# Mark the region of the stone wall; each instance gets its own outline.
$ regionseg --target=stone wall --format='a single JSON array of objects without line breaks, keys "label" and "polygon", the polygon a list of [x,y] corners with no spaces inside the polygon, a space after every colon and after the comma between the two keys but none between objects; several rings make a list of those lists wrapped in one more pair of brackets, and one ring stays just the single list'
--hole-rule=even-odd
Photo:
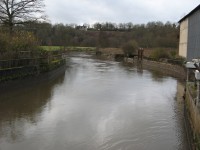
[{"label": "stone wall", "polygon": [[182,66],[171,64],[163,62],[152,61],[148,60],[144,60],[142,61],[143,67],[143,68],[155,70],[165,74],[168,75],[184,80],[186,79],[186,69]]}]

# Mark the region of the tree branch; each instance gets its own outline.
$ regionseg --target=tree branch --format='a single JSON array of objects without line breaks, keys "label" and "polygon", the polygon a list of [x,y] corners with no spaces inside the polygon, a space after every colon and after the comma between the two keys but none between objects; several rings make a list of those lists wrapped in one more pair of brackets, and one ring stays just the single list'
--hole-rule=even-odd
[{"label": "tree branch", "polygon": [[[42,17],[35,15],[37,14],[41,14],[44,12],[43,9],[44,5],[43,2],[44,0],[7,0],[0,0],[0,19],[2,23],[6,25],[13,26],[16,24],[21,24],[28,21],[32,20],[36,21],[34,20],[42,19]],[[11,26],[10,28],[12,28]]]}]

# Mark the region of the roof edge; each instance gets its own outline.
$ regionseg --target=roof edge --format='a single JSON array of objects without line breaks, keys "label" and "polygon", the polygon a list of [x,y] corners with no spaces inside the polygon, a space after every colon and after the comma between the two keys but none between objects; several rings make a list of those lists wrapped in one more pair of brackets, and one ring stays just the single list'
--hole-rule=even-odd
[{"label": "roof edge", "polygon": [[200,9],[200,4],[189,13],[181,19],[177,22],[180,23],[194,13],[198,10]]}]

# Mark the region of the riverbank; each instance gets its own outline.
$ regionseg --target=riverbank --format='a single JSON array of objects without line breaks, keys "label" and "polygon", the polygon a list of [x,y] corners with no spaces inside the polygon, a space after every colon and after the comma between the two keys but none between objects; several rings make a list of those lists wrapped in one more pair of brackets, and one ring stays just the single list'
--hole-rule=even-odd
[{"label": "riverbank", "polygon": [[158,71],[163,74],[175,77],[183,81],[185,81],[186,77],[186,70],[184,66],[174,64],[163,61],[154,61],[147,59],[145,59],[138,61],[137,58],[133,59],[131,58],[125,59],[123,55],[123,51],[119,49],[104,49],[99,52],[101,52],[100,54],[98,53],[96,57],[100,59],[106,60],[117,61],[118,61],[130,64],[139,64],[142,68],[146,69],[155,70],[153,71]]},{"label": "riverbank", "polygon": [[175,77],[181,80],[185,81],[186,77],[186,71],[184,67],[182,66],[172,64],[163,62],[152,61],[144,59],[141,63],[142,63],[144,70],[145,68],[147,69],[156,70],[154,71],[159,71],[159,72],[164,74],[167,75]]}]

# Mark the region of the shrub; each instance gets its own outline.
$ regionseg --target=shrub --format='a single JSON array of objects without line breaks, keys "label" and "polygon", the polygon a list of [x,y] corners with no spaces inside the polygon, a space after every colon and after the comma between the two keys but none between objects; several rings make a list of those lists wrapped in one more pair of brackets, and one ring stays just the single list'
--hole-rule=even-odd
[{"label": "shrub", "polygon": [[170,58],[170,56],[168,52],[168,51],[161,49],[157,49],[153,50],[153,51],[151,55],[151,58],[153,58],[157,60],[161,59],[162,58]]},{"label": "shrub", "polygon": [[136,51],[138,47],[138,45],[136,41],[132,40],[126,43],[122,46],[122,49],[125,55],[130,55],[136,53]]},{"label": "shrub", "polygon": [[38,51],[38,45],[37,41],[35,37],[32,33],[23,31],[17,31],[19,32],[15,32],[11,35],[8,33],[0,33],[0,49],[1,57],[0,59],[13,59],[19,56],[19,52],[24,51],[28,51],[32,54],[30,55],[33,56],[37,55]]},{"label": "shrub", "polygon": [[11,40],[12,38],[11,42],[12,48],[14,51],[35,51],[37,48],[37,41],[35,37],[32,33],[28,32],[15,32],[17,33],[13,34]]}]

